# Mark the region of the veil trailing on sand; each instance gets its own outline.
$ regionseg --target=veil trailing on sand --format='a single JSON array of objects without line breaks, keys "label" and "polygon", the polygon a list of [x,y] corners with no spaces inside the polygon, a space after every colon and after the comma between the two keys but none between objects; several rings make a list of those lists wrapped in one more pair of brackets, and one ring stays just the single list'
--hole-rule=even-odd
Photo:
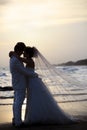
[{"label": "veil trailing on sand", "polygon": [[41,77],[43,81],[46,85],[46,86],[49,90],[58,104],[64,111],[69,113],[71,115],[78,118],[84,120],[82,119],[86,120],[85,119],[87,120],[87,85],[83,84],[79,81],[73,77],[70,76],[69,73],[67,73],[59,68],[60,67],[55,67],[55,66],[50,64],[42,54],[36,49],[35,64],[36,67],[35,70],[39,75],[39,77]]}]

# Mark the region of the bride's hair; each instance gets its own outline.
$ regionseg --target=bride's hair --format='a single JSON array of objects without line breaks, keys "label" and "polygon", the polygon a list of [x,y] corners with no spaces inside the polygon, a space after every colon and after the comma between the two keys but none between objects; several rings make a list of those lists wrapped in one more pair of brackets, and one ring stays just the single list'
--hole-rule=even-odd
[{"label": "bride's hair", "polygon": [[30,58],[38,56],[37,55],[37,49],[34,47],[27,46],[24,51],[25,53],[26,51],[27,55],[28,53]]}]

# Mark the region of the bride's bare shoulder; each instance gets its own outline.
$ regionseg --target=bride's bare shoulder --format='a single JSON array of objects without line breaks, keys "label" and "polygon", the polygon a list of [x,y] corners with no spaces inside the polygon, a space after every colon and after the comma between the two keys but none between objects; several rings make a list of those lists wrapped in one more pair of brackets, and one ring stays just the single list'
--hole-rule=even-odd
[{"label": "bride's bare shoulder", "polygon": [[34,59],[29,59],[26,66],[34,69],[35,68],[35,64],[33,60]]}]

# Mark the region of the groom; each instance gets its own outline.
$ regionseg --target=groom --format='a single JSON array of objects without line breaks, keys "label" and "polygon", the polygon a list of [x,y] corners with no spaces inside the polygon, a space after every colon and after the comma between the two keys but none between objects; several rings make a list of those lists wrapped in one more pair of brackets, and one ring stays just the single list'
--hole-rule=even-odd
[{"label": "groom", "polygon": [[[10,56],[10,71],[12,76],[12,84],[14,91],[14,95],[13,110],[13,120],[12,124],[17,127],[23,127],[22,119],[21,117],[23,101],[24,101],[26,92],[26,76],[32,77],[36,77],[37,75],[36,73],[32,73],[24,67],[23,63],[17,58],[20,57],[22,55],[25,48],[26,47],[24,43],[23,42],[19,42],[15,45],[14,50],[14,55]],[[8,54],[10,55],[10,53]]]}]

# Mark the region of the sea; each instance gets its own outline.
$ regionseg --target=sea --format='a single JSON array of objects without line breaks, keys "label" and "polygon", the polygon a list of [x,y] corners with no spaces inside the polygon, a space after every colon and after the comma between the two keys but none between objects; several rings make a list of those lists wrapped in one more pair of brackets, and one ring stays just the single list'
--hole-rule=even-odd
[{"label": "sea", "polygon": [[[13,101],[14,100],[12,100],[14,96],[14,91],[12,89],[8,89],[8,88],[12,88],[11,75],[9,68],[10,67],[0,67],[0,105],[11,105]],[[67,73],[83,84],[85,85],[81,86],[84,88],[79,88],[79,90],[74,88],[75,96],[76,96],[80,95],[80,94],[83,90],[83,100],[87,100],[87,86],[86,88],[87,84],[87,66],[56,66],[57,69],[62,70],[62,72]],[[78,91],[81,89],[81,92]],[[62,94],[58,95],[58,96],[62,96],[60,95]],[[53,86],[52,89],[53,91]],[[64,87],[66,87],[65,85]],[[4,88],[6,89],[3,89]],[[77,92],[77,95],[76,94]]]},{"label": "sea", "polygon": [[[60,107],[66,112],[67,112],[72,115],[76,117],[77,119],[77,117],[81,117],[81,119],[84,120],[84,119],[87,120],[87,66],[83,66],[79,65],[81,66],[53,66],[58,70],[60,70],[60,72],[67,74],[72,77],[80,83],[84,85],[81,85],[77,87],[71,86],[73,87],[65,86],[67,85],[63,83],[63,85],[64,91],[63,88],[61,93],[61,91],[57,91],[59,92],[53,95],[56,101],[57,101],[58,98],[58,102],[57,102]],[[12,88],[11,75],[9,68],[10,67],[0,67],[0,106],[9,106],[10,104],[10,107],[13,103],[14,96],[14,92]],[[51,88],[50,86],[51,92],[55,90],[56,90],[54,85],[53,87],[52,85],[52,90]],[[25,108],[26,104],[26,97],[23,105]],[[71,80],[72,82],[73,85],[73,80]],[[58,83],[57,81],[56,85]],[[84,118],[82,119],[82,116]],[[61,86],[59,89],[60,90]]]}]

